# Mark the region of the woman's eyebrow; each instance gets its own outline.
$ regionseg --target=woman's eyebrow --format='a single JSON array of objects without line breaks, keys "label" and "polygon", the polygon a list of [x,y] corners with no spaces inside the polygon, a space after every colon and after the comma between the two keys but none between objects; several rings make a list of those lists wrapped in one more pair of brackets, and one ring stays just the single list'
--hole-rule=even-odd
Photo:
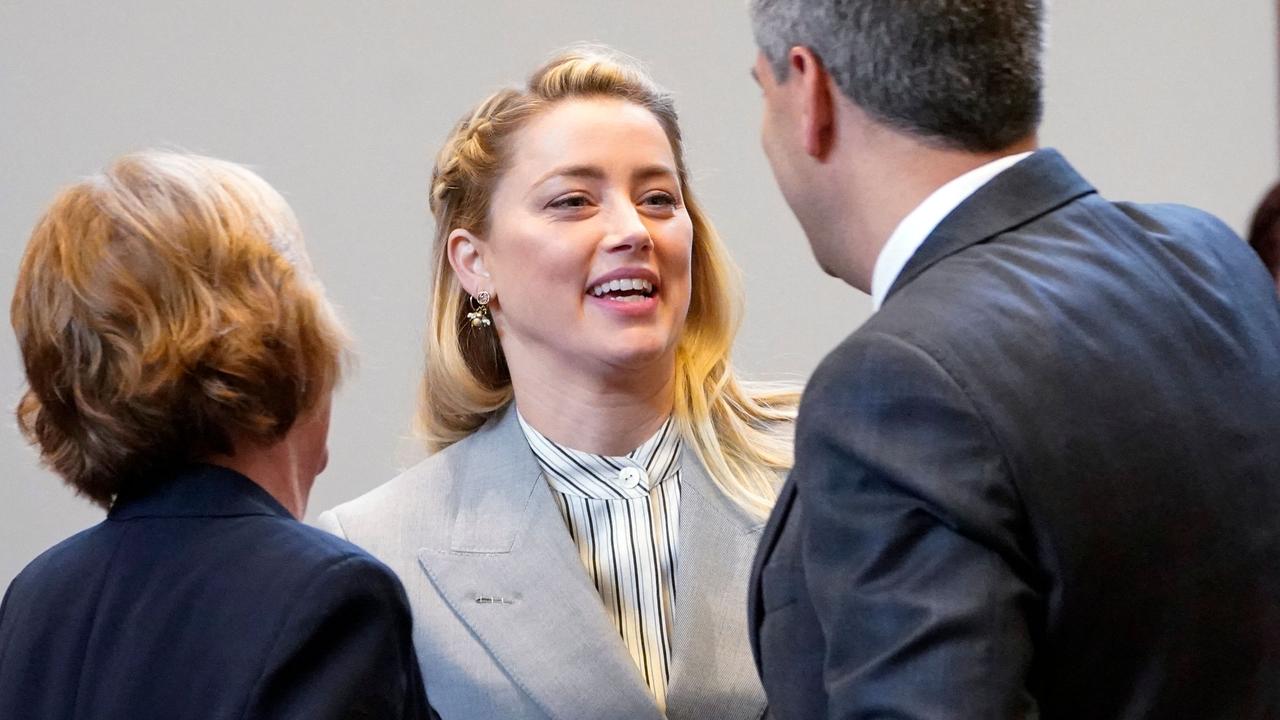
[{"label": "woman's eyebrow", "polygon": [[[559,167],[553,169],[539,178],[531,186],[535,188],[540,186],[547,180],[558,177],[569,177],[596,180],[605,180],[607,173],[601,168],[594,165],[579,164]],[[652,164],[636,168],[632,173],[632,181],[636,182],[659,177],[677,178],[678,176],[674,169],[664,164]]]},{"label": "woman's eyebrow", "polygon": [[571,165],[554,168],[539,178],[532,185],[537,186],[554,177],[571,177],[600,180],[604,179],[606,174],[603,170],[597,166],[591,165]]},{"label": "woman's eyebrow", "polygon": [[645,165],[632,171],[632,177],[633,181],[638,181],[650,179],[657,177],[664,177],[677,178],[677,173],[671,168],[662,164]]}]

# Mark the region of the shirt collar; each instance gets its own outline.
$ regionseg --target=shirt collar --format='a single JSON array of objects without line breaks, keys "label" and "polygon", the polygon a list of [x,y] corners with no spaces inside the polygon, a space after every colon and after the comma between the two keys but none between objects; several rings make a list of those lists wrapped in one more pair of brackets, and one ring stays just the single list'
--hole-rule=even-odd
[{"label": "shirt collar", "polygon": [[544,436],[529,424],[517,411],[520,426],[549,484],[559,492],[590,498],[610,499],[647,497],[652,489],[676,475],[679,469],[682,446],[682,441],[671,416],[648,440],[626,455],[614,457],[583,452],[558,444]]},{"label": "shirt collar", "polygon": [[1002,157],[974,169],[946,183],[931,194],[900,222],[878,255],[873,271],[871,291],[874,311],[879,309],[897,277],[910,259],[944,218],[972,194],[1000,173],[1031,154],[1027,152]]}]

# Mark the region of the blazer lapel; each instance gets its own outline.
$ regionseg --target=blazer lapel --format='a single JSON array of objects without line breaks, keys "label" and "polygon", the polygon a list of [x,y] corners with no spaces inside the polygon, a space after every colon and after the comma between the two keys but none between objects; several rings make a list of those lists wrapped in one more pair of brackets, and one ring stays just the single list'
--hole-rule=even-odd
[{"label": "blazer lapel", "polygon": [[422,548],[418,561],[444,599],[509,675],[550,717],[565,720],[587,717],[620,717],[656,720],[663,717],[623,645],[581,563],[551,493],[519,427],[514,410],[510,409],[475,435],[472,450],[460,457],[455,471],[464,487],[453,521],[449,548]]},{"label": "blazer lapel", "polygon": [[746,602],[752,559],[762,524],[745,513],[711,481],[693,451],[686,449],[681,466],[682,488],[679,525],[679,555],[676,583],[676,600],[671,677],[667,700],[667,716],[672,720],[711,718],[727,720],[754,720],[764,715],[766,700],[754,666],[748,640]]},{"label": "blazer lapel", "polygon": [[944,218],[908,262],[887,293],[885,301],[900,289],[935,263],[961,250],[1030,221],[1096,190],[1070,166],[1055,149],[1042,149],[1009,168],[981,187]]},{"label": "blazer lapel", "polygon": [[751,567],[750,574],[748,598],[748,625],[751,650],[757,672],[760,666],[760,655],[758,631],[763,617],[763,598],[761,582],[761,572],[771,554],[789,514],[795,497],[795,482],[789,476],[780,493],[774,508],[765,527]]}]

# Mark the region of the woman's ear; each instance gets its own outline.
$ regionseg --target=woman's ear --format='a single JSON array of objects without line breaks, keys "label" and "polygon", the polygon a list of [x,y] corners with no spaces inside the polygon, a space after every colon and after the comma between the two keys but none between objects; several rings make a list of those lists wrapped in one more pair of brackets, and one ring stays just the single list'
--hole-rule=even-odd
[{"label": "woman's ear", "polygon": [[482,240],[470,231],[461,228],[452,230],[447,239],[447,251],[448,259],[464,290],[473,296],[484,290],[495,295],[489,273],[485,266],[484,255],[486,248]]}]

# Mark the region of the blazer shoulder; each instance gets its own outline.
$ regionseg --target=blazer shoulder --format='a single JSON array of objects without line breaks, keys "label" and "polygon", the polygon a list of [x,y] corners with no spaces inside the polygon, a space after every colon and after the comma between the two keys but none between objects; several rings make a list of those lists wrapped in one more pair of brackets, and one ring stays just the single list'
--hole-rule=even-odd
[{"label": "blazer shoulder", "polygon": [[1221,265],[1219,270],[1233,275],[1245,268],[1252,270],[1258,265],[1256,252],[1230,227],[1218,217],[1201,209],[1179,204],[1147,204],[1120,202],[1114,205],[1117,211],[1150,236],[1169,244],[1179,244],[1185,247],[1187,253],[1194,252],[1215,257]]},{"label": "blazer shoulder", "polygon": [[104,521],[68,537],[44,551],[31,561],[13,578],[5,592],[5,599],[14,598],[13,602],[18,603],[29,593],[47,590],[46,586],[68,584],[68,590],[72,590],[71,584],[79,588],[86,575],[107,564],[115,544],[110,539],[113,528]]},{"label": "blazer shoulder", "polygon": [[813,373],[805,389],[805,402],[801,404],[802,415],[805,408],[828,398],[849,396],[863,390],[873,391],[877,394],[890,389],[885,384],[900,384],[905,376],[913,376],[923,368],[941,375],[950,375],[950,370],[942,360],[938,339],[922,331],[910,322],[902,322],[883,310],[848,336],[825,356]]},{"label": "blazer shoulder", "polygon": [[334,552],[325,554],[323,560],[314,564],[307,584],[315,588],[321,585],[344,589],[336,590],[341,595],[352,596],[377,597],[389,604],[408,608],[399,579],[394,571],[385,564],[360,548],[318,529],[308,527],[307,530],[333,542],[332,548]]},{"label": "blazer shoulder", "polygon": [[390,533],[411,530],[418,544],[430,544],[433,530],[439,527],[457,504],[460,479],[456,468],[458,459],[466,450],[466,439],[426,458],[385,483],[362,495],[322,513],[317,522],[319,527],[368,549],[376,555],[381,555],[374,547],[383,544]]},{"label": "blazer shoulder", "polygon": [[[191,552],[204,553],[226,566],[231,563],[236,567],[235,576],[250,585],[270,580],[280,587],[299,591],[309,586],[319,577],[355,577],[368,579],[375,576],[394,579],[393,571],[363,548],[343,538],[291,518],[256,516],[240,518],[215,518],[190,527]],[[147,541],[166,531],[145,520],[142,524],[134,523],[129,545]]]},{"label": "blazer shoulder", "polygon": [[279,523],[283,532],[288,534],[300,545],[305,546],[312,562],[319,568],[326,569],[339,564],[346,564],[350,567],[358,567],[368,563],[381,567],[389,573],[388,569],[359,546],[344,538],[321,529],[290,520],[281,519]]},{"label": "blazer shoulder", "polygon": [[1239,240],[1239,236],[1223,220],[1208,212],[1191,206],[1175,203],[1140,203],[1121,201],[1110,204],[1116,209],[1147,231],[1158,234],[1172,234],[1190,231],[1199,236],[1207,235],[1215,237]]}]

